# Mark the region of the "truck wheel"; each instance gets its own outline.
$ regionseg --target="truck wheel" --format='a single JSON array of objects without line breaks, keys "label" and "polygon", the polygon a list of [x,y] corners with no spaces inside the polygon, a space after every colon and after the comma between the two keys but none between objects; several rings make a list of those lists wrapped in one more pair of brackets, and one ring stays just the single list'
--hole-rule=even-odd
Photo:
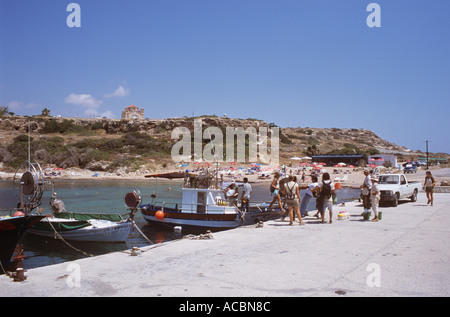
[{"label": "truck wheel", "polygon": [[393,204],[392,202],[393,207],[397,207],[398,205],[399,199],[399,195],[397,192],[394,197]]},{"label": "truck wheel", "polygon": [[417,189],[415,189],[413,195],[409,198],[411,198],[411,202],[416,202],[417,200],[417,196],[418,192],[417,194]]}]

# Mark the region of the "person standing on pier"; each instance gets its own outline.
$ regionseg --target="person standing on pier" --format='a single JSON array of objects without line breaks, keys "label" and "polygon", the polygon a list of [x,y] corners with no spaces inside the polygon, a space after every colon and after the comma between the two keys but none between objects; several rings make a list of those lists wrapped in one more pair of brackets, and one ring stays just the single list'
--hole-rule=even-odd
[{"label": "person standing on pier", "polygon": [[371,195],[371,201],[372,209],[374,213],[374,218],[371,220],[375,222],[376,222],[379,220],[378,215],[378,209],[380,198],[380,191],[378,187],[378,178],[372,177],[374,178],[371,178],[372,183],[372,187],[370,197]]},{"label": "person standing on pier", "polygon": [[370,173],[368,170],[364,170],[364,172],[365,178],[363,183],[360,188],[362,189],[362,197],[364,209],[364,213],[369,212],[370,208],[370,198],[370,191],[372,187],[372,182],[370,177]]},{"label": "person standing on pier", "polygon": [[280,207],[281,212],[285,213],[281,199],[280,193],[280,189],[279,182],[280,174],[277,170],[274,175],[274,178],[270,186],[270,192],[272,193],[273,199],[268,208],[269,212],[271,209],[273,204],[274,204],[277,200]]},{"label": "person standing on pier", "polygon": [[310,200],[314,197],[314,192],[317,192],[318,186],[318,180],[317,176],[313,176],[311,177],[312,183],[306,188],[306,192],[301,201],[300,208],[300,213],[303,218],[307,215],[307,205]]},{"label": "person standing on pier", "polygon": [[427,204],[430,204],[430,202],[432,207],[433,205],[433,196],[434,188],[436,184],[436,182],[430,171],[426,171],[426,175],[423,187],[425,190],[428,201]]},{"label": "person standing on pier", "polygon": [[250,196],[252,192],[252,187],[248,182],[248,178],[246,177],[242,179],[244,183],[243,186],[243,191],[241,197],[242,207],[244,208],[245,205],[245,211],[248,212],[249,210],[249,202]]},{"label": "person standing on pier", "polygon": [[333,205],[332,196],[334,193],[335,188],[330,178],[330,174],[326,171],[322,176],[322,183],[319,183],[318,186],[320,189],[317,199],[320,201],[319,206],[319,211],[321,215],[321,222],[324,223],[324,218],[325,210],[328,209],[329,211],[329,223],[332,224],[332,217]]},{"label": "person standing on pier", "polygon": [[289,225],[293,225],[294,217],[294,208],[300,225],[304,225],[304,221],[303,223],[300,213],[299,206],[301,200],[299,190],[299,185],[297,184],[297,180],[295,176],[291,175],[289,177],[289,182],[285,184],[286,192],[286,202],[288,207],[289,213],[290,222]]}]

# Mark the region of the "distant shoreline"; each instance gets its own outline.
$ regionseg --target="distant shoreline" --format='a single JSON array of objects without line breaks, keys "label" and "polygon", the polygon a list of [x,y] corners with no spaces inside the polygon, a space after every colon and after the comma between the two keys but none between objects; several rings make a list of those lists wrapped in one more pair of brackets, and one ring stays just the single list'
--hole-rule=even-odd
[{"label": "distant shoreline", "polygon": [[[92,181],[117,180],[123,181],[136,180],[146,180],[145,175],[157,173],[175,172],[180,171],[179,169],[155,171],[151,173],[147,173],[137,172],[120,175],[106,172],[100,172],[78,169],[68,169],[60,171],[61,175],[57,176],[46,176],[54,181],[63,180],[88,180]],[[363,169],[344,168],[337,168],[341,173],[337,174],[333,173],[336,168],[327,166],[322,168],[330,174],[332,180],[336,183],[340,183],[342,188],[359,188],[364,179]],[[273,179],[273,173],[269,170],[266,174],[271,176],[265,179],[259,179],[258,174],[242,175],[235,178],[224,176],[224,182],[232,182],[230,181],[242,182],[243,177],[247,177],[250,183],[257,184],[269,184]],[[450,180],[450,168],[438,169],[430,169],[439,186],[441,181]],[[425,170],[419,170],[417,173],[405,174],[408,180],[413,181],[418,181],[423,182],[425,175]],[[301,181],[301,174],[296,176],[301,187],[305,187],[311,183],[311,177],[309,172],[307,172],[305,182]],[[13,180],[15,173],[6,173],[0,171],[0,180]],[[348,179],[344,182],[335,179],[340,178],[347,174]],[[287,175],[291,169],[294,171],[294,168],[287,168]],[[20,175],[16,174],[16,178],[20,179]]]}]

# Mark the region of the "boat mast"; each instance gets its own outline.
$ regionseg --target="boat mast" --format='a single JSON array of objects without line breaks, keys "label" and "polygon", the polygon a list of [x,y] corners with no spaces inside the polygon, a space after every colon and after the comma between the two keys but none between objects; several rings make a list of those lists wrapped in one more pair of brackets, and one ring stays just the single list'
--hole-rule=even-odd
[{"label": "boat mast", "polygon": [[30,124],[28,121],[28,162],[31,162],[31,148],[30,143],[31,145],[30,128]]}]

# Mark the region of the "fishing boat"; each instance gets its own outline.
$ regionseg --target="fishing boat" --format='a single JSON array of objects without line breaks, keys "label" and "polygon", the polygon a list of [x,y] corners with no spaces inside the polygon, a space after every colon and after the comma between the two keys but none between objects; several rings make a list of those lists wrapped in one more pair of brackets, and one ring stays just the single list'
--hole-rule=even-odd
[{"label": "fishing boat", "polygon": [[277,215],[277,211],[267,211],[268,203],[257,203],[251,204],[248,211],[243,210],[237,203],[227,199],[221,185],[218,180],[213,174],[205,173],[198,175],[191,173],[178,173],[154,174],[144,176],[147,178],[163,178],[167,179],[184,178],[181,201],[178,203],[161,202],[155,201],[156,193],[152,193],[152,203],[141,205],[140,210],[145,220],[152,225],[167,227],[171,228],[179,226],[185,229],[201,230],[205,229],[216,230],[222,230],[235,228],[241,225],[259,221],[266,220],[269,214],[273,216]]},{"label": "fishing boat", "polygon": [[[33,210],[40,206],[41,200],[45,187],[45,183],[41,167],[38,163],[33,163],[28,162],[27,168],[20,180],[19,190],[20,194],[20,201],[16,208],[10,208],[10,215],[0,216],[0,262],[2,265],[9,265],[11,258],[18,243],[23,234],[34,224],[40,221],[45,216],[31,214]],[[4,273],[1,269],[0,273]]]},{"label": "fishing boat", "polygon": [[16,246],[25,231],[29,229],[32,225],[41,220],[45,216],[34,215],[30,215],[26,216],[21,214],[14,216],[4,216],[0,217],[0,259],[3,265],[7,265],[10,261]]},{"label": "fishing boat", "polygon": [[67,212],[63,212],[52,217],[47,217],[36,223],[28,230],[29,233],[46,237],[53,237],[57,239],[61,237],[65,240],[72,241],[119,242],[125,242],[132,228],[132,222],[125,219],[119,214],[95,214]]},{"label": "fishing boat", "polygon": [[50,201],[50,205],[52,210],[52,215],[48,216],[32,226],[27,232],[36,235],[46,237],[52,237],[56,239],[62,239],[70,241],[110,242],[125,242],[133,226],[134,211],[127,215],[123,215],[116,213],[83,213],[66,211],[64,204],[60,199],[56,198],[57,194],[53,191],[52,197]]}]

